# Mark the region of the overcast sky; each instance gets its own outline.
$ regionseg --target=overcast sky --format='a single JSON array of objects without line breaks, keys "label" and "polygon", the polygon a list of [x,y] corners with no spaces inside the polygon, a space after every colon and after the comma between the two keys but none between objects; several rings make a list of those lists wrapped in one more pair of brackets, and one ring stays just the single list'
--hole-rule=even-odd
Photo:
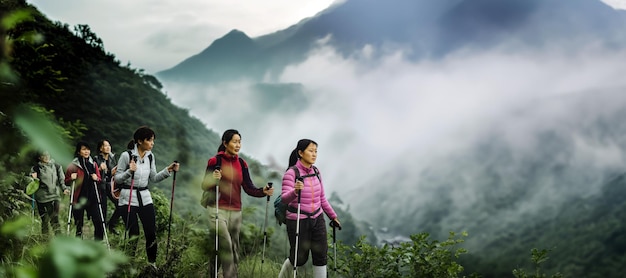
[{"label": "overcast sky", "polygon": [[149,73],[154,73],[174,66],[183,60],[200,52],[216,39],[235,29],[241,30],[252,38],[286,28],[304,18],[312,16],[331,5],[335,0],[269,0],[261,1],[239,0],[131,0],[27,0],[53,21],[60,21],[69,25],[86,24],[103,40],[106,51],[114,54],[124,65],[129,61],[133,68],[145,69]]},{"label": "overcast sky", "polygon": [[[334,3],[344,0],[271,0],[260,1],[240,0],[134,0],[130,1],[124,0],[28,0],[52,20],[57,20],[73,26],[77,24],[87,24],[103,40],[106,51],[112,53],[124,64],[130,62],[132,67],[143,69],[152,74],[170,68],[187,58],[200,52],[216,39],[224,35],[233,29],[239,29],[252,38],[286,28],[304,18],[312,16]],[[626,9],[626,0],[601,0],[616,8]]]}]

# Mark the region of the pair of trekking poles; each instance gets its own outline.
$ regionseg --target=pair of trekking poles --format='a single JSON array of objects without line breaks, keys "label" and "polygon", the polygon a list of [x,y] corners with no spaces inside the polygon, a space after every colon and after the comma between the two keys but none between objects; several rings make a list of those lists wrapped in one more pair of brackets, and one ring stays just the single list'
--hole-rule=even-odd
[{"label": "pair of trekking poles", "polygon": [[[111,250],[107,232],[106,229],[104,215],[102,209],[101,203],[101,199],[96,181],[93,181],[94,189],[96,196],[98,208],[99,213],[103,228],[104,233],[104,237],[107,247],[109,251]],[[71,187],[70,204],[68,214],[67,229],[67,233],[69,237],[70,231],[71,221],[73,206],[74,199],[75,183],[75,179],[73,179]],[[88,170],[86,166],[86,162],[83,162],[83,167],[87,176],[91,175]]]},{"label": "pair of trekking poles", "polygon": [[[169,249],[170,243],[172,215],[173,209],[175,188],[176,182],[176,175],[177,171],[174,171],[173,177],[171,197],[170,204],[170,210],[168,224],[168,232],[166,250],[165,260],[168,261]],[[135,177],[134,179],[135,172],[131,172],[131,182],[130,186],[129,199],[127,207],[127,213],[125,229],[124,238],[125,243],[129,237],[130,229],[130,221],[131,207],[132,195],[134,188],[134,183]],[[137,157],[133,155],[131,158],[133,161],[137,161]],[[173,163],[179,163],[176,159]]]},{"label": "pair of trekking poles", "polygon": [[[298,249],[299,243],[300,222],[301,206],[301,197],[300,190],[297,190],[298,200],[297,210],[296,227],[295,247],[294,258],[293,273],[293,277],[296,278],[297,272]],[[337,224],[334,220],[331,220],[330,225],[333,229],[333,234],[334,264],[334,269],[336,272],[337,268],[336,262],[337,260],[336,236],[336,228],[340,228],[338,229],[341,230],[341,226]],[[303,178],[301,176],[298,180],[303,183]]]},{"label": "pair of trekking poles", "polygon": [[[215,228],[215,250],[214,273],[214,277],[218,277],[218,268],[219,246],[219,227],[218,229],[219,223],[218,224],[219,216],[219,188],[220,178],[216,183],[216,193]],[[264,237],[263,241],[262,258],[262,262],[261,271],[263,270],[263,266],[265,259],[265,250],[267,239],[268,210],[270,201],[270,196],[267,196],[264,226],[263,231]],[[273,184],[271,181],[267,183],[268,188],[272,188]],[[216,166],[214,171],[220,171],[220,166]]]}]

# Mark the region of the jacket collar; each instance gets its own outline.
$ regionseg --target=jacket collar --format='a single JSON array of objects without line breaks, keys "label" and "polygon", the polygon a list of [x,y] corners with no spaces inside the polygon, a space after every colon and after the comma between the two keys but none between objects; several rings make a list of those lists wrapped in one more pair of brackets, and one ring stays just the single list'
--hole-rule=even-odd
[{"label": "jacket collar", "polygon": [[[138,152],[137,145],[135,144],[133,148],[133,150],[131,150],[131,154],[136,155],[138,158],[143,159],[141,158],[140,158]],[[144,154],[144,158],[149,156],[152,153],[151,150],[149,151],[145,151]]]},{"label": "jacket collar", "polygon": [[239,159],[238,155],[234,155],[234,156],[228,154],[224,151],[219,151],[216,156],[220,156],[223,159],[229,161],[235,161]]},{"label": "jacket collar", "polygon": [[301,162],[299,158],[296,163],[296,165],[299,169],[300,170],[306,173],[306,174],[310,174],[312,170],[312,167],[309,168],[305,166]]}]

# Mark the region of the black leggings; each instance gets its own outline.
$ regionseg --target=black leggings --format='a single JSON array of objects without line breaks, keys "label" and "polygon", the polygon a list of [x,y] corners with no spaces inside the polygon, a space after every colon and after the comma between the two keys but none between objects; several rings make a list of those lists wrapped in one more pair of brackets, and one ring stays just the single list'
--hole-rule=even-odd
[{"label": "black leggings", "polygon": [[[318,217],[313,219],[309,218],[300,220],[300,226],[298,240],[298,258],[297,262],[298,266],[304,265],[308,259],[309,252],[311,252],[313,265],[316,266],[323,266],[327,264],[327,252],[328,248],[327,243],[327,233],[325,223],[324,214],[320,214]],[[286,222],[287,229],[290,245],[290,254],[289,258],[292,264],[294,264],[294,260],[296,233],[296,220],[288,220]]]},{"label": "black leggings", "polygon": [[146,250],[149,263],[150,262],[155,262],[157,255],[156,226],[156,221],[155,210],[153,204],[149,204],[142,207],[131,206],[130,215],[129,220],[128,218],[127,205],[122,207],[127,211],[122,213],[125,226],[128,230],[130,240],[131,238],[130,244],[131,256],[135,252],[137,244],[139,232],[138,217],[142,224],[144,233],[146,240]]},{"label": "black leggings", "polygon": [[[74,205],[73,209],[73,213],[75,221],[76,227],[76,237],[82,237],[82,231],[84,220],[84,212],[87,211],[88,218],[91,218],[94,228],[94,239],[99,240],[103,240],[104,236],[104,231],[103,224],[97,202],[95,201],[90,201],[82,207],[78,208],[77,209],[78,205]],[[102,205],[103,217],[106,217],[106,201]]]}]

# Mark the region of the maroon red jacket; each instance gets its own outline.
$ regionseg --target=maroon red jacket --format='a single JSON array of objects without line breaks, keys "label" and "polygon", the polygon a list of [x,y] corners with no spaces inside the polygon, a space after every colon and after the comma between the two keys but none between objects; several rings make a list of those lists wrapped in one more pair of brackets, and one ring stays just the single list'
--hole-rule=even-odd
[{"label": "maroon red jacket", "polygon": [[263,188],[257,188],[253,183],[250,177],[247,164],[244,160],[240,161],[238,156],[233,156],[229,155],[224,152],[219,152],[216,156],[209,159],[207,165],[205,176],[203,183],[203,188],[208,188],[214,192],[215,190],[215,180],[211,177],[217,163],[217,156],[221,157],[221,165],[222,177],[219,186],[219,208],[226,210],[241,211],[241,188],[249,195],[255,197],[264,197]]},{"label": "maroon red jacket", "polygon": [[[73,205],[77,203],[82,189],[84,181],[86,179],[85,175],[85,171],[80,164],[77,157],[75,157],[66,170],[65,177],[65,184],[70,187],[72,184],[71,174],[75,172],[77,175],[75,182],[73,201]],[[93,164],[95,169],[95,173],[99,179],[95,182],[100,182],[101,178],[100,172],[97,163],[89,156],[89,163]],[[104,191],[98,189],[100,196],[103,196]],[[95,186],[92,184],[84,185],[85,186]]]}]

